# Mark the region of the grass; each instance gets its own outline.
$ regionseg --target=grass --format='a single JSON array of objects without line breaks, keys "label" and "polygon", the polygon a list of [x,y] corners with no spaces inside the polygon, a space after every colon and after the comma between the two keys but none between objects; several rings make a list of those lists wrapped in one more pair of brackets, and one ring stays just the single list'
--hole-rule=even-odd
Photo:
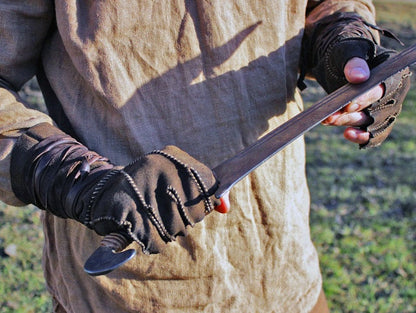
[{"label": "grass", "polygon": [[416,117],[416,90],[413,89],[407,99],[402,115],[388,141],[378,149],[359,151],[353,148],[342,137],[340,130],[319,126],[307,135],[308,149],[307,169],[309,180],[316,182],[310,186],[312,200],[311,215],[311,227],[312,237],[320,255],[321,266],[324,278],[324,288],[330,303],[331,312],[415,312],[416,308],[415,262],[416,240],[415,228],[416,224],[416,149],[415,140],[416,130],[414,124]]},{"label": "grass", "polygon": [[41,259],[43,240],[43,235],[41,229],[40,212],[37,208],[30,206],[23,208],[17,208],[1,204],[0,209],[0,216],[1,220],[0,231],[0,312],[5,313],[11,312],[22,313],[52,312],[50,295],[46,292],[43,274],[41,266]]},{"label": "grass", "polygon": [[[311,233],[319,253],[324,280],[324,287],[332,312],[354,313],[365,312],[389,312],[412,313],[416,311],[416,254],[416,212],[416,82],[414,82],[396,126],[388,140],[379,148],[361,151],[342,138],[342,129],[319,126],[307,134],[307,173],[310,181],[314,182],[310,187],[312,200],[311,215]],[[51,300],[45,289],[41,265],[42,236],[39,210],[33,207],[16,208],[0,204],[0,312],[51,312]],[[416,42],[416,20],[413,15],[416,10],[416,1],[376,1],[379,23],[395,32],[407,44]],[[33,102],[39,102],[39,95],[31,87],[25,95]]]}]

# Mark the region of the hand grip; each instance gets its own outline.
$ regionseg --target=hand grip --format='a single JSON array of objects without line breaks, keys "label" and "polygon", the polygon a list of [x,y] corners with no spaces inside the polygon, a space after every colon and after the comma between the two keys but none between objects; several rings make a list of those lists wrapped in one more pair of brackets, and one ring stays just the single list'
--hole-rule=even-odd
[{"label": "hand grip", "polygon": [[[131,249],[121,252],[123,250],[131,243],[131,240],[118,233],[112,233],[105,236],[101,242],[100,245],[87,260],[84,265],[84,271],[92,276],[104,275],[116,269],[131,259],[136,255],[136,250]],[[221,213],[227,213],[229,209],[227,202],[222,197],[219,199],[221,203],[215,207],[215,210]]]}]

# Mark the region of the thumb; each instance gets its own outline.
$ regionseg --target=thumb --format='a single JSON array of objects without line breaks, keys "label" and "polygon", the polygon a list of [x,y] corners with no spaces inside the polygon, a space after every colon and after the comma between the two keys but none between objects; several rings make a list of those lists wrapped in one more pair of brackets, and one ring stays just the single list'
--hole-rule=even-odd
[{"label": "thumb", "polygon": [[364,59],[356,57],[349,59],[344,68],[344,74],[348,82],[355,84],[361,83],[365,81],[369,78],[370,74],[370,70],[367,63]]}]

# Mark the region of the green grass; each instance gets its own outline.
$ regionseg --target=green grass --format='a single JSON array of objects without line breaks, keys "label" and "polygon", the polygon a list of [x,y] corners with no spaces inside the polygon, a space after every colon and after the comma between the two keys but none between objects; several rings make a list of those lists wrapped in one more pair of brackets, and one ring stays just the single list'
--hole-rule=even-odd
[{"label": "green grass", "polygon": [[324,281],[324,288],[333,312],[416,312],[416,287],[415,283],[416,269],[415,260],[416,240],[416,151],[415,147],[416,91],[413,89],[406,102],[402,116],[388,141],[382,147],[371,150],[358,151],[342,138],[342,133],[337,129],[321,126],[307,135],[308,165],[307,170],[310,181],[315,181],[310,186],[312,200],[311,219],[312,237],[319,251]]},{"label": "green grass", "polygon": [[[319,126],[307,134],[307,173],[309,178],[312,201],[311,214],[311,227],[312,237],[319,252],[324,280],[324,287],[332,312],[354,313],[365,312],[389,312],[410,313],[416,312],[416,232],[416,86],[415,81],[404,105],[403,111],[391,136],[381,147],[370,150],[360,150],[342,138],[342,129]],[[39,211],[32,207],[16,208],[0,204],[0,312],[51,312],[51,302],[45,288],[41,265],[42,235]],[[407,44],[416,42],[415,23],[416,1],[403,3],[399,1],[376,1],[379,23],[393,30]],[[28,93],[29,101],[38,102],[40,96],[36,93]],[[11,245],[16,245],[16,253],[6,254]]]},{"label": "green grass", "polygon": [[[43,274],[41,266],[41,259],[43,240],[43,235],[41,230],[40,211],[36,208],[30,206],[23,208],[17,208],[5,205],[0,203],[0,216],[1,220],[0,233],[0,312],[5,313],[19,312],[24,313],[52,312],[50,295],[46,292]],[[14,245],[16,249],[15,253],[6,253]]]},{"label": "green grass", "polygon": [[400,26],[401,29],[416,29],[415,9],[416,1],[414,0],[403,1],[397,0],[398,1],[390,0],[376,0],[375,4],[377,12],[377,17],[378,21],[382,21],[384,28],[388,25],[392,25]]}]

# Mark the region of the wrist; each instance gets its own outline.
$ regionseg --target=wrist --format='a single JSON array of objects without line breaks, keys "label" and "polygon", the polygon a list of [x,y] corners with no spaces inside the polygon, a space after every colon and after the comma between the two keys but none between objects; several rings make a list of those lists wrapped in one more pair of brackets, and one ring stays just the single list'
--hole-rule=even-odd
[{"label": "wrist", "polygon": [[17,139],[12,152],[10,169],[12,188],[17,198],[26,203],[31,203],[60,217],[77,219],[78,211],[75,205],[79,193],[89,186],[97,177],[102,175],[102,171],[112,167],[106,159],[91,151],[71,137],[50,124],[42,123],[30,128]]}]

